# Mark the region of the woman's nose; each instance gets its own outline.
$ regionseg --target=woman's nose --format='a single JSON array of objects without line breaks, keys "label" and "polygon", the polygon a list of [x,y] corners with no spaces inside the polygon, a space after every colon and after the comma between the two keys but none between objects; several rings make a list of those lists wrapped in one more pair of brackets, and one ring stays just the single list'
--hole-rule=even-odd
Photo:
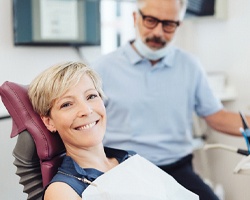
[{"label": "woman's nose", "polygon": [[93,112],[92,108],[89,104],[85,102],[81,102],[78,109],[80,109],[78,111],[78,115],[79,117],[86,116],[92,113]]}]

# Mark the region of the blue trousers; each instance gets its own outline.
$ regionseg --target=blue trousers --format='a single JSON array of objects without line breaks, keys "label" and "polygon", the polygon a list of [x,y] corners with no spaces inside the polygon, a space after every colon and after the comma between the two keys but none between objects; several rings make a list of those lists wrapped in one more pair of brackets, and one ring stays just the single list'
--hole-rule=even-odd
[{"label": "blue trousers", "polygon": [[200,200],[219,200],[219,199],[214,193],[210,187],[206,184],[203,181],[193,170],[192,161],[193,156],[192,155],[188,155],[182,159],[172,164],[163,166],[159,166],[159,167],[173,177],[178,182],[187,189],[191,191],[199,196]]}]

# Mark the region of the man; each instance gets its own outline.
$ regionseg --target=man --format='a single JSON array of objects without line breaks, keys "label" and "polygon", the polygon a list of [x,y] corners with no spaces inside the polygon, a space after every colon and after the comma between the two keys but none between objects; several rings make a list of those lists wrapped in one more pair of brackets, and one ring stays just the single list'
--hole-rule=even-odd
[{"label": "man", "polygon": [[92,67],[102,76],[104,93],[108,96],[105,102],[107,114],[107,132],[103,143],[108,146],[125,149],[132,149],[152,162],[171,175],[180,183],[188,189],[199,195],[200,200],[219,200],[208,186],[192,170],[192,115],[194,111],[206,121],[209,126],[218,131],[233,135],[241,135],[238,128],[242,126],[239,114],[226,111],[219,100],[215,97],[209,85],[204,71],[200,63],[191,55],[175,47],[171,43],[184,16],[187,2],[183,0],[137,0],[138,11],[133,13],[136,36],[136,40],[128,43],[114,52],[102,57]]}]

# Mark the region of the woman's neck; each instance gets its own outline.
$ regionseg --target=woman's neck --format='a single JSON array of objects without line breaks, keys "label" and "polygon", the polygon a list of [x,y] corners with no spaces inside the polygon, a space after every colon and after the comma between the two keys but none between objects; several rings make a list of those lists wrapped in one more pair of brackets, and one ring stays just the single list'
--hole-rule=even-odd
[{"label": "woman's neck", "polygon": [[117,165],[119,164],[116,158],[107,158],[106,154],[105,153],[103,145],[98,145],[100,146],[93,147],[86,149],[78,149],[75,151],[71,149],[67,149],[67,156],[70,156],[74,161],[78,163],[79,166],[83,168],[93,168],[103,172],[105,172],[111,169]]}]

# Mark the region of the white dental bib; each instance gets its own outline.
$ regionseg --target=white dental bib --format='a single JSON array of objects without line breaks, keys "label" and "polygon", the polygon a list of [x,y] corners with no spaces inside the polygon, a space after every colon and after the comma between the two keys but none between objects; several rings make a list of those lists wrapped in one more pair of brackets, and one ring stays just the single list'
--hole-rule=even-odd
[{"label": "white dental bib", "polygon": [[153,200],[197,200],[200,198],[195,194],[186,189],[178,183],[173,177],[169,175],[147,160],[138,155],[134,155],[123,162],[109,171],[105,173],[92,182],[82,194],[82,199],[85,200]]}]

